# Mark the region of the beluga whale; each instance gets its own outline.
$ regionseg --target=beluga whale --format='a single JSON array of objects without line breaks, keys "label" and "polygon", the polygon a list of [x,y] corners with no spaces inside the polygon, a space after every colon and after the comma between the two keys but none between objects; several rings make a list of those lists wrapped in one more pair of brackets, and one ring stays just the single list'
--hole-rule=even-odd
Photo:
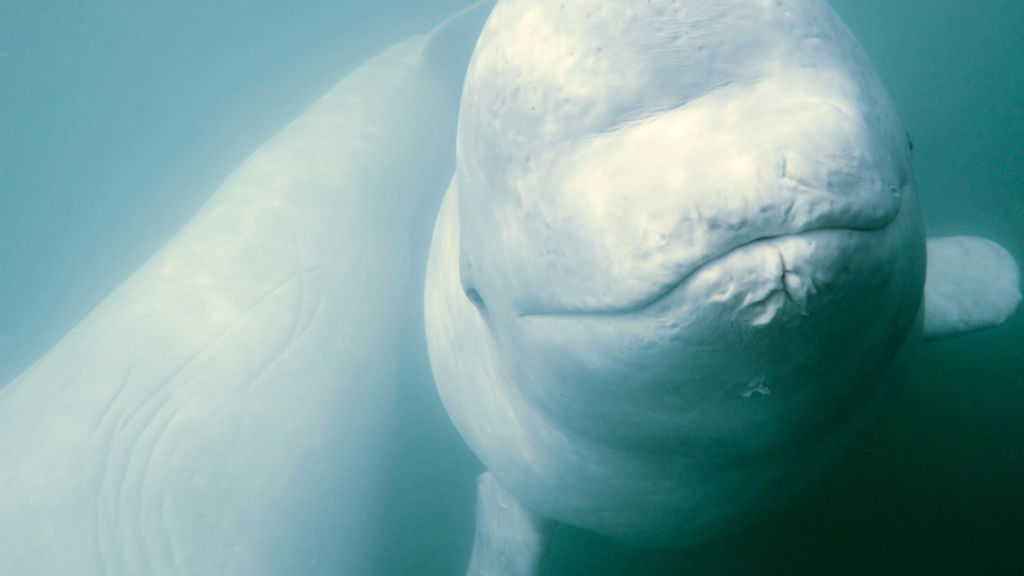
[{"label": "beluga whale", "polygon": [[553,529],[565,523],[641,546],[685,546],[730,534],[791,501],[833,466],[892,394],[906,359],[922,340],[944,338],[1003,322],[1021,300],[1018,267],[1003,247],[979,237],[926,238],[913,172],[912,145],[889,96],[861,46],[823,0],[542,1],[502,0],[496,5],[478,40],[465,80],[457,132],[456,169],[435,223],[424,297],[428,350],[438,390],[453,424],[488,470],[478,480],[476,534],[468,574],[541,575]]},{"label": "beluga whale", "polygon": [[380,574],[380,531],[396,433],[399,383],[410,377],[402,362],[422,343],[422,273],[436,207],[454,168],[454,134],[464,70],[492,3],[482,2],[452,16],[433,30],[397,44],[357,68],[249,157],[177,234],[30,368],[0,389],[0,575],[185,575]]}]

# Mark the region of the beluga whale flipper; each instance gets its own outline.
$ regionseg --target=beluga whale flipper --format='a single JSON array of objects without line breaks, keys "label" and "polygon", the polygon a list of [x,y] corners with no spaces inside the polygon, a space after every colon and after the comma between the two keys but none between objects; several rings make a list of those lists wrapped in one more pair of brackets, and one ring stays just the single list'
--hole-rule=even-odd
[{"label": "beluga whale flipper", "polygon": [[923,335],[926,340],[935,340],[1001,324],[1014,312],[1021,299],[1019,270],[1012,256],[1000,245],[982,238],[958,236],[960,237],[930,238],[927,243],[928,267],[925,289],[925,305],[923,323]]},{"label": "beluga whale flipper", "polygon": [[913,174],[910,142],[886,91],[862,49],[835,13],[821,0],[564,1],[501,0],[485,25],[469,66],[459,118],[456,171],[436,221],[424,296],[429,354],[439,393],[457,429],[488,470],[478,483],[477,531],[469,574],[540,575],[547,544],[556,523],[572,524],[626,542],[649,546],[693,544],[738,530],[791,500],[824,473],[875,415],[892,390],[898,366],[922,341],[995,325],[1013,313],[1020,301],[1019,271],[1012,257],[996,244],[976,238],[926,240]]},{"label": "beluga whale flipper", "polygon": [[430,33],[398,44],[353,72],[248,159],[174,238],[108,297],[48,353],[0,392],[0,573],[68,575],[257,574],[374,574],[377,520],[400,361],[409,326],[419,324],[422,283],[417,271],[425,259],[431,221],[454,168],[454,139],[459,97],[467,61],[492,3],[484,2],[457,14]]}]

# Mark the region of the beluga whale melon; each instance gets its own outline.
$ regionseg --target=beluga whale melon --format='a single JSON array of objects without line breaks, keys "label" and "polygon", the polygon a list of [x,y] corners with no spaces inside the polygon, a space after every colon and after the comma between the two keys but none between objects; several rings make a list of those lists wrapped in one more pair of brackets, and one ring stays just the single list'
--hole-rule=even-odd
[{"label": "beluga whale melon", "polygon": [[428,347],[436,384],[453,423],[487,469],[478,482],[477,530],[469,574],[540,574],[553,527],[562,522],[641,546],[688,545],[733,532],[783,505],[822,475],[878,411],[898,380],[895,369],[922,339],[945,337],[1001,323],[1020,303],[1018,266],[1003,248],[984,239],[967,237],[926,240],[913,172],[912,146],[886,90],[858,43],[830,7],[822,0],[587,1],[501,0],[478,39],[465,81],[457,131],[456,169],[435,224],[424,297]]}]

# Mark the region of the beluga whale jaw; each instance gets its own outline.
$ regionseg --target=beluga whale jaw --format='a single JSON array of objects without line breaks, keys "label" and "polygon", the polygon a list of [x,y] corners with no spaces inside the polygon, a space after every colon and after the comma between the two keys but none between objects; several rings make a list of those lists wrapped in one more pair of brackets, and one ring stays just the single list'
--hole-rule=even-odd
[{"label": "beluga whale jaw", "polygon": [[[639,545],[689,545],[736,530],[784,504],[827,470],[873,415],[892,387],[891,368],[920,342],[926,242],[912,171],[911,146],[888,95],[861,48],[834,12],[823,1],[757,2],[752,0],[600,3],[581,0],[555,4],[533,1],[499,2],[485,25],[469,67],[461,103],[454,177],[438,214],[428,266],[425,302],[428,348],[438,390],[456,427],[490,472],[480,482],[477,547],[493,546],[491,555],[475,549],[469,574],[482,574],[513,552],[538,560],[548,521],[567,523]],[[1016,288],[998,297],[1002,319],[1017,306]],[[1008,282],[1018,287],[1014,261],[996,258]]]}]

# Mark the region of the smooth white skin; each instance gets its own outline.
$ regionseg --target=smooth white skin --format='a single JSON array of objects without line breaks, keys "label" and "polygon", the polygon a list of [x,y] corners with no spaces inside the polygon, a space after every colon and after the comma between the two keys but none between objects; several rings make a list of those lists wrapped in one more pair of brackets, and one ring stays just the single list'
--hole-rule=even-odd
[{"label": "smooth white skin", "polygon": [[425,296],[430,359],[442,398],[460,433],[505,488],[538,514],[640,544],[689,544],[743,526],[805,486],[867,420],[887,388],[882,377],[918,321],[924,273],[924,241],[906,136],[884,89],[856,41],[829,7],[821,1],[549,2],[507,0],[496,5],[470,63],[460,114],[456,173],[435,226]]},{"label": "smooth white skin", "polygon": [[550,543],[556,524],[549,519],[539,517],[533,512],[525,508],[495,480],[491,473],[485,472],[479,476],[477,483],[476,526],[473,550],[466,576],[534,576],[543,572]]},{"label": "smooth white skin", "polygon": [[0,392],[0,574],[370,574],[374,572],[376,518],[392,434],[394,395],[409,325],[415,325],[421,288],[412,263],[423,261],[430,222],[454,165],[452,143],[465,65],[490,5],[486,2],[447,22],[431,34],[400,43],[352,73],[242,165],[185,228],[38,362]]}]

